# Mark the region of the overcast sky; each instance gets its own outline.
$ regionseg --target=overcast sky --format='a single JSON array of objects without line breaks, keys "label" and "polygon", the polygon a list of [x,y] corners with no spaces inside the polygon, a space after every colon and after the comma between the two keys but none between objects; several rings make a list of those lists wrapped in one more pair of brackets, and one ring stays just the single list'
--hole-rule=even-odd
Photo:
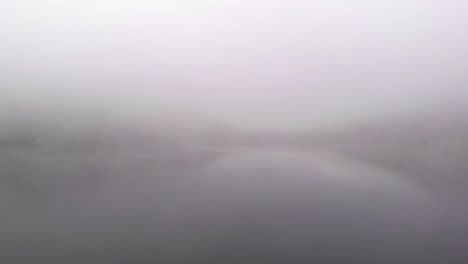
[{"label": "overcast sky", "polygon": [[104,109],[109,113],[140,112],[149,116],[168,111],[196,113],[228,122],[241,127],[287,129],[304,127],[321,128],[341,125],[394,113],[406,113],[422,108],[434,108],[436,104],[467,97],[468,40],[466,3],[455,0],[282,0],[87,0],[0,0],[0,66],[2,73],[1,104],[19,102],[31,109]]}]

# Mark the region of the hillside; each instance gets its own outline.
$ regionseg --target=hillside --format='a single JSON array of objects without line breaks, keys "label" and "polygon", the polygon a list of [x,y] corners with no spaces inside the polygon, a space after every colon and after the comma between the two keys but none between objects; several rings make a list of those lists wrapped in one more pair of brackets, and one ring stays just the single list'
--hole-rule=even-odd
[{"label": "hillside", "polygon": [[414,178],[430,187],[443,191],[463,193],[468,180],[468,112],[464,108],[448,107],[409,117],[401,117],[368,124],[369,125],[360,128],[328,135],[325,140],[318,144],[379,165]]},{"label": "hillside", "polygon": [[5,192],[10,192],[29,201],[52,201],[59,195],[84,192],[99,188],[112,178],[158,176],[163,170],[165,175],[179,175],[181,170],[185,170],[204,162],[217,153],[199,153],[201,149],[208,149],[228,143],[232,139],[236,139],[240,131],[226,124],[195,116],[175,116],[148,118],[141,119],[115,116],[95,115],[60,115],[42,116],[31,114],[30,116],[22,115],[10,115],[0,121],[0,184]]}]

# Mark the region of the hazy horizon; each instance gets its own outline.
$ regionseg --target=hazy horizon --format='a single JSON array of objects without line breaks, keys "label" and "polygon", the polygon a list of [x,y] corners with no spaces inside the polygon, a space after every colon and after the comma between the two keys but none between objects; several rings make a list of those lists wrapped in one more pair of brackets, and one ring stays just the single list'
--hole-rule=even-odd
[{"label": "hazy horizon", "polygon": [[394,114],[402,115],[457,101],[467,101],[468,91],[463,85],[466,81],[464,73],[468,68],[468,34],[462,31],[466,5],[455,1],[384,0],[330,1],[299,1],[277,2],[259,0],[223,1],[196,0],[148,1],[105,1],[7,0],[0,3],[1,27],[0,65],[4,73],[0,90],[0,100],[7,112],[10,106],[38,113],[51,111],[69,113],[92,112],[114,115],[136,114],[148,118],[165,113],[177,115],[186,113],[211,118],[246,129],[321,129],[338,127]]}]

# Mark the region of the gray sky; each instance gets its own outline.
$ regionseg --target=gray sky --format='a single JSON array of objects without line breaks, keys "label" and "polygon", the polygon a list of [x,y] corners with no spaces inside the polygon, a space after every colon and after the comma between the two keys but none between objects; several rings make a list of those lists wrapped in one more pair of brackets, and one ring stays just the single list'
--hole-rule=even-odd
[{"label": "gray sky", "polygon": [[190,112],[220,119],[241,127],[286,129],[303,127],[318,128],[332,127],[393,113],[403,113],[468,96],[465,73],[468,68],[467,7],[463,1],[447,0],[320,0],[314,1],[208,0],[0,0],[0,66],[4,73],[0,93],[4,101],[12,104],[18,101],[32,109],[104,109],[112,113],[138,112],[149,116],[164,111]]}]

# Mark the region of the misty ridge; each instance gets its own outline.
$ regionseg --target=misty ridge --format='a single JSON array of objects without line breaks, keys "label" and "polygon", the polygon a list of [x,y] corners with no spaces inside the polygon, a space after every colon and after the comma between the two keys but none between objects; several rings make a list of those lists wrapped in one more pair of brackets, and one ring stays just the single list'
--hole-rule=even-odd
[{"label": "misty ridge", "polygon": [[396,115],[338,130],[318,131],[311,129],[285,131],[241,129],[219,121],[192,114],[170,114],[141,119],[102,114],[49,116],[21,115],[7,109],[1,123],[0,140],[2,163],[1,183],[4,189],[27,196],[65,194],[69,192],[84,191],[105,183],[106,177],[115,173],[110,162],[117,157],[133,168],[146,166],[157,167],[157,162],[165,164],[176,164],[180,167],[200,166],[229,153],[230,149],[282,148],[287,149],[330,149],[414,178],[430,187],[438,190],[443,187],[449,190],[460,188],[467,182],[468,168],[465,160],[468,155],[468,114],[463,107],[451,106],[411,115]]},{"label": "misty ridge", "polygon": [[[130,167],[144,166],[153,168],[158,165],[151,164],[153,159],[165,162],[180,162],[182,167],[184,161],[189,161],[195,151],[201,152],[197,148],[205,148],[209,155],[210,149],[224,144],[223,140],[228,139],[238,132],[224,123],[208,122],[203,119],[189,119],[182,117],[175,121],[173,115],[170,120],[147,120],[143,123],[125,118],[115,118],[115,116],[91,115],[87,117],[71,115],[58,118],[54,116],[16,115],[11,113],[1,121],[1,129],[0,138],[2,169],[1,175],[3,188],[10,189],[24,196],[35,195],[48,195],[63,194],[84,188],[91,188],[99,183],[100,179],[117,172],[113,170],[112,159],[122,160],[128,163]],[[120,165],[117,170],[126,165]]]}]

